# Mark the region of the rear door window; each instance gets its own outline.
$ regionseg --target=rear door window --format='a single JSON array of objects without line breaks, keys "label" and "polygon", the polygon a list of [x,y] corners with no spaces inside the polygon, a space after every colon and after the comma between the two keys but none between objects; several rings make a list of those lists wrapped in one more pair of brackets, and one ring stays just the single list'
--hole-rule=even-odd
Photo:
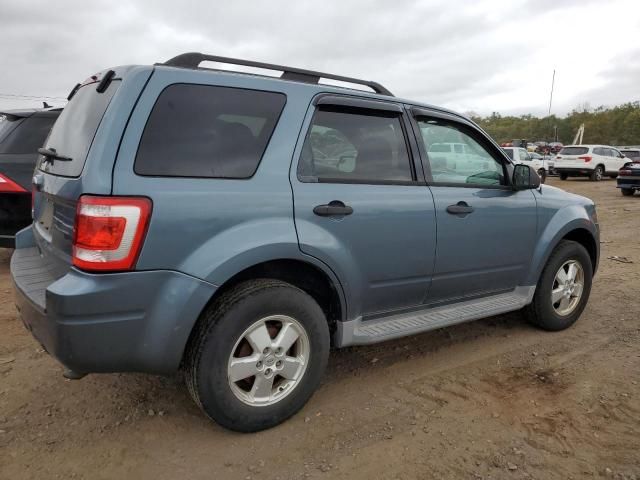
[{"label": "rear door window", "polygon": [[583,155],[588,153],[589,149],[588,147],[563,147],[559,153],[561,155]]},{"label": "rear door window", "polygon": [[513,160],[514,158],[514,153],[512,149],[503,149],[503,150],[507,155],[509,158]]},{"label": "rear door window", "polygon": [[97,83],[90,83],[80,88],[65,107],[52,128],[51,133],[46,143],[46,148],[53,149],[61,156],[71,157],[71,161],[62,161],[44,162],[40,159],[39,168],[43,171],[59,176],[72,177],[78,177],[82,172],[87,155],[104,114],[112,98],[120,84],[120,80],[113,80],[105,92],[101,93],[96,92]]},{"label": "rear door window", "polygon": [[187,84],[175,84],[168,87],[159,95],[144,129],[136,157],[134,169],[137,174],[148,176],[195,177],[206,178],[250,178],[257,169],[286,102],[286,97],[281,93],[215,86]]},{"label": "rear door window", "polygon": [[34,116],[25,119],[21,122],[0,141],[0,154],[35,154],[38,148],[42,146],[55,121],[55,117],[51,116]]}]

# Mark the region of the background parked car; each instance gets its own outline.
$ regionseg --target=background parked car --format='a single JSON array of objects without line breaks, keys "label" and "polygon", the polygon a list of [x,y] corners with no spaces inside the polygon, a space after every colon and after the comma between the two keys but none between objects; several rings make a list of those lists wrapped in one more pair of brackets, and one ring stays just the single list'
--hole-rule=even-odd
[{"label": "background parked car", "polygon": [[45,108],[41,109],[10,110],[0,113],[0,247],[13,248],[15,233],[31,223],[31,184],[34,169],[38,155],[37,149],[42,146],[61,110],[60,108]]},{"label": "background parked car", "polygon": [[559,153],[555,160],[554,168],[560,176],[561,180],[565,180],[570,176],[587,176],[593,181],[599,181],[607,175],[614,179],[618,176],[618,172],[626,162],[626,158],[614,147],[602,145],[570,145],[563,148]]},{"label": "background parked car", "polygon": [[548,172],[548,162],[541,156],[532,152],[528,152],[525,148],[503,147],[503,149],[515,165],[519,163],[528,165],[538,173],[543,183],[546,179]]},{"label": "background parked car", "polygon": [[640,148],[625,148],[620,150],[620,151],[623,155],[629,159],[634,162],[640,162]]},{"label": "background parked car", "polygon": [[627,196],[632,196],[635,191],[640,191],[640,162],[628,162],[620,169],[617,181],[617,188],[620,188],[622,195]]}]

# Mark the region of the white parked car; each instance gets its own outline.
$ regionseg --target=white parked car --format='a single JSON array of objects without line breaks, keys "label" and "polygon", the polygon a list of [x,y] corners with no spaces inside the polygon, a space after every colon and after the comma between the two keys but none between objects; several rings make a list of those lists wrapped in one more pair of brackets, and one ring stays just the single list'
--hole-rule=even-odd
[{"label": "white parked car", "polygon": [[470,175],[478,173],[478,168],[483,166],[486,171],[490,165],[486,158],[478,154],[475,145],[466,143],[448,142],[442,143],[435,143],[431,144],[428,150],[429,156],[435,159],[439,159],[446,162],[446,168],[459,174],[465,174]]},{"label": "white parked car", "polygon": [[565,180],[570,176],[588,176],[591,181],[600,181],[606,176],[616,178],[620,169],[629,160],[614,147],[603,145],[570,145],[562,148],[555,160],[554,170],[559,174],[561,180]]},{"label": "white parked car", "polygon": [[543,184],[549,172],[550,166],[548,160],[538,154],[530,152],[523,148],[513,147],[503,147],[503,149],[507,154],[514,164],[524,164],[528,165],[537,172],[540,177]]}]

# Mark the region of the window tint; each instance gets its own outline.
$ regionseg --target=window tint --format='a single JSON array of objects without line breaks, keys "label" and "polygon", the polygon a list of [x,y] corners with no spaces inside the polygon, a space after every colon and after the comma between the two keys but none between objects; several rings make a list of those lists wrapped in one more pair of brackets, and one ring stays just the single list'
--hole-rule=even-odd
[{"label": "window tint", "polygon": [[514,158],[514,153],[512,149],[503,149],[505,153],[506,153],[509,158],[513,160]]},{"label": "window tint", "polygon": [[[484,185],[505,185],[503,165],[498,161],[462,127],[435,119],[419,119],[418,123],[427,152],[431,179],[435,183],[475,184]],[[447,143],[463,145],[463,154],[455,151],[441,152],[432,151],[430,146]],[[505,150],[509,154],[513,155],[513,151]]]},{"label": "window tint", "polygon": [[304,145],[299,170],[300,175],[321,180],[386,182],[384,181],[409,181],[413,179],[409,156],[400,120],[397,115],[390,115],[380,112],[372,113],[362,110],[331,108],[326,107],[315,112],[310,131]]},{"label": "window tint", "polygon": [[36,154],[38,148],[41,148],[55,121],[55,117],[51,116],[32,116],[25,119],[0,142],[0,153],[7,154]]},{"label": "window tint", "polygon": [[565,147],[560,150],[559,155],[583,155],[589,152],[589,148],[587,147]]},{"label": "window tint", "polygon": [[225,178],[249,178],[255,173],[285,104],[286,97],[280,93],[201,85],[176,84],[168,87],[161,93],[151,113],[141,139],[135,163],[135,172],[141,175],[160,176]]},{"label": "window tint", "polygon": [[627,157],[631,159],[640,159],[640,150],[622,150],[621,153],[623,154]]},{"label": "window tint", "polygon": [[610,156],[617,158],[621,157],[620,156],[618,150],[611,148],[609,150]]},{"label": "window tint", "polygon": [[598,155],[606,155],[606,153],[604,149],[599,147],[597,147],[593,149],[593,154]]},{"label": "window tint", "polygon": [[88,84],[79,89],[64,109],[56,121],[46,142],[46,148],[53,148],[61,155],[71,157],[72,161],[59,161],[40,163],[39,168],[44,171],[61,176],[76,177],[81,174],[89,150],[103,116],[112,98],[120,84],[120,80],[113,80],[104,93],[97,93],[95,83]]}]

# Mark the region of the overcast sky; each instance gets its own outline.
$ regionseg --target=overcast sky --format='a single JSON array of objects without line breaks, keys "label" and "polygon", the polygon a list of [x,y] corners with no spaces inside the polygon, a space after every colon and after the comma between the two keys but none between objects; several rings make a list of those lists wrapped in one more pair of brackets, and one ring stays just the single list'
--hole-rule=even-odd
[{"label": "overcast sky", "polygon": [[[552,112],[562,116],[579,104],[589,103],[592,107],[640,100],[640,0],[499,0],[359,1],[349,0],[281,1],[149,0],[114,2],[30,0],[0,0],[0,109],[38,106],[41,99],[60,106],[74,84],[109,66],[135,63],[148,64],[163,61],[181,52],[196,51],[302,67],[379,81],[396,95],[446,107],[463,112],[543,115],[547,113],[552,71],[557,70]],[[53,98],[26,99],[9,95],[22,95]]]}]

